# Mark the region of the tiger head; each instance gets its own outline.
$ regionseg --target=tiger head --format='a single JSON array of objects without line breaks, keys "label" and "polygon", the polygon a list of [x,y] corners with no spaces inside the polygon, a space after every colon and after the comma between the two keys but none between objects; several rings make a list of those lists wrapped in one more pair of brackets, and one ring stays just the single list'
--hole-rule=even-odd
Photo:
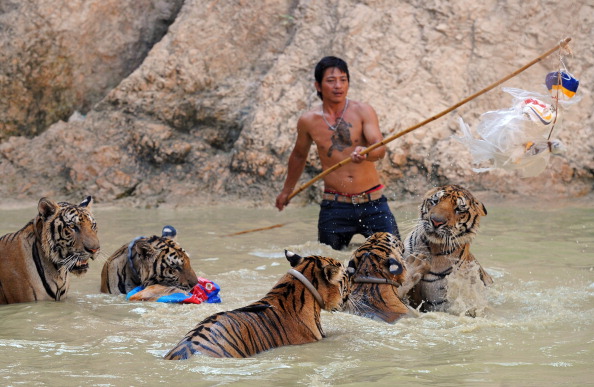
[{"label": "tiger head", "polygon": [[285,251],[285,256],[294,270],[302,274],[305,278],[312,285],[314,289],[310,289],[314,296],[324,309],[328,311],[336,311],[341,309],[343,305],[347,301],[350,294],[350,282],[348,278],[348,274],[343,264],[337,260],[332,258],[320,256],[311,256],[303,257],[289,251]]},{"label": "tiger head", "polygon": [[36,235],[41,242],[41,250],[61,271],[70,272],[78,276],[87,272],[89,259],[95,259],[100,247],[97,231],[97,226],[91,212],[92,197],[89,196],[78,205],[62,202],[57,203],[47,198],[41,198],[38,204],[38,214],[33,222]]},{"label": "tiger head", "polygon": [[407,271],[402,258],[403,250],[403,243],[391,233],[385,232],[377,232],[368,237],[362,245],[354,252],[347,269],[349,271],[352,288],[350,299],[344,310],[350,313],[374,319],[378,319],[388,322],[393,322],[407,313],[407,309],[398,296],[398,289],[406,279]]},{"label": "tiger head", "polygon": [[365,277],[384,278],[397,284],[401,284],[405,277],[406,271],[402,258],[403,246],[402,242],[393,234],[388,232],[376,232],[366,239],[364,243],[353,253],[353,257],[348,264],[348,269],[352,283],[359,283],[357,279],[361,277]]},{"label": "tiger head", "polygon": [[[141,285],[145,287],[156,284],[168,286],[173,286],[181,289],[190,290],[198,283],[197,276],[191,266],[189,257],[185,250],[175,241],[176,232],[171,226],[167,226],[163,230],[162,236],[154,236],[146,238],[140,238],[131,244],[131,258],[140,279]],[[168,229],[174,230],[168,233]]]},{"label": "tiger head", "polygon": [[487,216],[487,211],[484,205],[480,202],[466,189],[457,185],[447,185],[435,188],[427,192],[420,207],[420,217],[419,221],[423,231],[429,242],[445,246],[449,248],[456,248],[472,242],[479,228],[481,216]]}]

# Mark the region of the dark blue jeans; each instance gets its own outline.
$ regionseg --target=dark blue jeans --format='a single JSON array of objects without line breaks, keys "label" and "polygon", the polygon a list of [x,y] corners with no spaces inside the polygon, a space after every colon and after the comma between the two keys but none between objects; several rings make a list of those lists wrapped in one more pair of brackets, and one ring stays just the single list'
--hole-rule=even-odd
[{"label": "dark blue jeans", "polygon": [[352,238],[356,234],[361,234],[367,238],[375,232],[389,232],[400,238],[396,220],[389,207],[386,198],[383,196],[376,200],[360,204],[355,204],[326,200],[321,201],[318,225],[318,239],[320,243],[329,245],[336,250],[340,250],[348,246]]}]

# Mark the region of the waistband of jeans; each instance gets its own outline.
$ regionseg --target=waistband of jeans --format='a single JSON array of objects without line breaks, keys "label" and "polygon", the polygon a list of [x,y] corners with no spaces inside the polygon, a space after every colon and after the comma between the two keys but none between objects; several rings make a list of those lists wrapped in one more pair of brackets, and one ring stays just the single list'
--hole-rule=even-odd
[{"label": "waistband of jeans", "polygon": [[370,190],[360,194],[356,194],[352,195],[348,194],[343,194],[331,192],[324,192],[322,196],[322,200],[327,200],[341,202],[346,203],[359,204],[366,203],[371,201],[380,199],[383,195],[384,186],[382,186],[379,188]]}]

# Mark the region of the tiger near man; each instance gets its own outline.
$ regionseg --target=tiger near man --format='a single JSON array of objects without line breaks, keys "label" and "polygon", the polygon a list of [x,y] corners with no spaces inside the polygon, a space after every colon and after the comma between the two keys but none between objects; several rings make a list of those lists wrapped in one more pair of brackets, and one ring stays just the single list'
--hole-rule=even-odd
[{"label": "tiger near man", "polygon": [[[429,190],[424,196],[417,225],[407,237],[404,243],[405,247],[404,257],[408,261],[413,256],[423,254],[430,265],[430,269],[412,289],[408,294],[410,305],[423,311],[448,311],[454,300],[452,294],[454,282],[457,287],[474,287],[479,291],[484,291],[484,287],[493,283],[493,279],[482,267],[470,251],[470,246],[479,229],[481,217],[487,215],[486,207],[466,189],[458,185],[447,185]],[[469,315],[474,315],[473,307],[469,304],[469,309],[464,312]]]},{"label": "tiger near man", "polygon": [[244,307],[211,315],[202,321],[193,329],[171,350],[165,355],[165,359],[170,360],[186,359],[197,353],[219,358],[245,358],[276,347],[309,343],[319,341],[325,336],[320,321],[321,310],[333,311],[340,310],[349,296],[350,288],[347,271],[340,262],[332,258],[317,256],[303,257],[285,250],[285,256],[292,267],[262,299]]},{"label": "tiger near man", "polygon": [[349,272],[351,281],[351,294],[344,311],[357,315],[385,322],[392,323],[405,316],[410,316],[410,308],[403,302],[402,298],[420,279],[429,270],[429,263],[425,260],[411,258],[406,265],[403,259],[403,244],[399,238],[391,233],[385,232],[376,232],[367,238],[353,253],[347,268]]},{"label": "tiger near man", "polygon": [[6,304],[50,300],[59,301],[65,299],[70,285],[70,273],[79,276],[87,272],[90,260],[94,260],[100,249],[96,223],[91,212],[92,197],[88,196],[78,205],[62,202],[57,203],[45,197],[38,201],[38,214],[20,230],[0,237],[0,304]]}]

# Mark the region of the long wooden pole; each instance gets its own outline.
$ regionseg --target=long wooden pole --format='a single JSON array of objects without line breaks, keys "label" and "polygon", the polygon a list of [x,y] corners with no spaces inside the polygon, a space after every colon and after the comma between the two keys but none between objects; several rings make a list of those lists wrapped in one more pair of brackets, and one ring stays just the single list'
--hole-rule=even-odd
[{"label": "long wooden pole", "polygon": [[287,224],[288,223],[284,223],[282,224],[277,224],[265,227],[258,228],[241,231],[225,235],[223,235],[227,237],[231,236],[235,236],[253,232],[268,230],[281,227]]},{"label": "long wooden pole", "polygon": [[[423,121],[400,132],[386,138],[382,141],[368,147],[359,154],[366,154],[381,146],[382,146],[437,119],[447,114],[470,101],[487,92],[524,71],[528,68],[539,62],[561,48],[565,48],[572,38],[567,37],[557,45],[527,64],[476,93],[464,99],[445,110]],[[330,173],[352,161],[350,157],[343,160],[324,171],[294,191],[288,198],[289,200],[305,189],[309,187],[317,181]]]}]

